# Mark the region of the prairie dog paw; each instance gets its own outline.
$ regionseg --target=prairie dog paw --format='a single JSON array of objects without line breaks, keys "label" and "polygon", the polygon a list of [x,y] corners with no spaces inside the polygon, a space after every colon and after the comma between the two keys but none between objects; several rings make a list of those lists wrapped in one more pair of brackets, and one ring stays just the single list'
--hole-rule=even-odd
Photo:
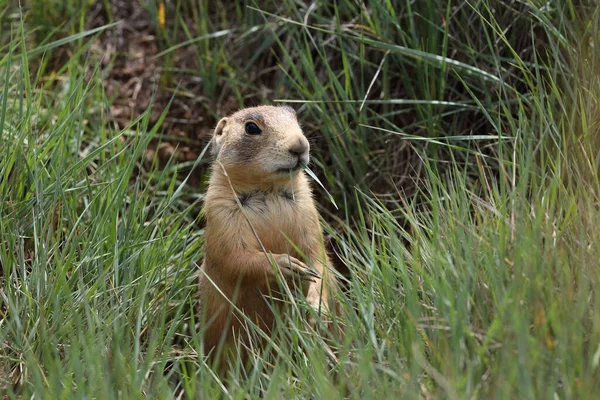
[{"label": "prairie dog paw", "polygon": [[306,265],[305,263],[287,254],[280,254],[274,256],[276,264],[286,280],[300,279],[301,281],[316,282],[316,280],[321,278],[320,274]]}]

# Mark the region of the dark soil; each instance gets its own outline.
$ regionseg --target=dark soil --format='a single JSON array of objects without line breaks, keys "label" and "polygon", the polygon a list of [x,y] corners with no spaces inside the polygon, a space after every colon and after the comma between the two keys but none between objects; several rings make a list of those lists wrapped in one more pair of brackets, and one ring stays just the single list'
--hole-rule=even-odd
[{"label": "dark soil", "polygon": [[[105,31],[94,44],[93,50],[102,60],[107,96],[111,101],[111,117],[121,129],[146,112],[150,112],[150,127],[158,122],[164,110],[168,108],[160,130],[167,138],[153,143],[148,149],[146,158],[149,163],[156,157],[163,166],[173,157],[173,162],[193,161],[197,158],[208,141],[214,122],[203,107],[196,106],[200,98],[190,95],[199,85],[199,81],[188,74],[175,77],[179,85],[187,89],[181,93],[174,93],[161,84],[161,60],[155,56],[159,53],[157,36],[155,30],[156,25],[148,11],[137,1],[113,0],[110,5],[113,20],[122,22],[114,28]],[[104,1],[97,1],[92,7],[88,21],[88,29],[109,23]],[[177,58],[185,65],[185,57]]]}]

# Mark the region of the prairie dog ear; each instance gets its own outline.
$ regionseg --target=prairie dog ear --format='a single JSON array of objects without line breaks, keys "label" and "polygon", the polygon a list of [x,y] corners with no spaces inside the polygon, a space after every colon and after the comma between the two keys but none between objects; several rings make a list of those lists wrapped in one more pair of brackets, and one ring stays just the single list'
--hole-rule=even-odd
[{"label": "prairie dog ear", "polygon": [[218,154],[222,144],[223,136],[223,131],[225,127],[227,122],[227,118],[222,118],[218,123],[214,131],[212,142],[211,150],[212,154],[216,156]]}]

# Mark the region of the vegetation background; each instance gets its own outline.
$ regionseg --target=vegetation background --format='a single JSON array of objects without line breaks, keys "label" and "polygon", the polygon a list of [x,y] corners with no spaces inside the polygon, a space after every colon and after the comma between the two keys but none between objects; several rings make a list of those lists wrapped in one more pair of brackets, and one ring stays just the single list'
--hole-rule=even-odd
[{"label": "vegetation background", "polygon": [[[600,8],[595,0],[339,1],[71,0],[0,0],[0,391],[2,398],[404,398],[593,399],[600,390],[600,241],[599,224]],[[323,341],[301,321],[282,315],[280,336],[271,342],[272,360],[257,352],[251,370],[234,369],[228,382],[220,381],[199,354],[202,330],[194,315],[196,270],[202,256],[202,202],[209,159],[204,149],[217,118],[237,108],[265,103],[285,103],[296,107],[313,147],[315,186],[331,248],[345,285],[346,339]],[[327,347],[337,348],[338,361],[327,356]]]}]

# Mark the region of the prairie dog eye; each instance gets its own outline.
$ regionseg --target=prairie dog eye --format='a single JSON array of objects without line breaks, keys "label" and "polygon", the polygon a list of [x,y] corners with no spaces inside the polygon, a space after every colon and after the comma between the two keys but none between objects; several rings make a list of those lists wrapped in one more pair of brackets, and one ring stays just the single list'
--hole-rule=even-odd
[{"label": "prairie dog eye", "polygon": [[247,122],[245,125],[245,132],[250,135],[258,135],[262,133],[262,131],[255,122]]}]

